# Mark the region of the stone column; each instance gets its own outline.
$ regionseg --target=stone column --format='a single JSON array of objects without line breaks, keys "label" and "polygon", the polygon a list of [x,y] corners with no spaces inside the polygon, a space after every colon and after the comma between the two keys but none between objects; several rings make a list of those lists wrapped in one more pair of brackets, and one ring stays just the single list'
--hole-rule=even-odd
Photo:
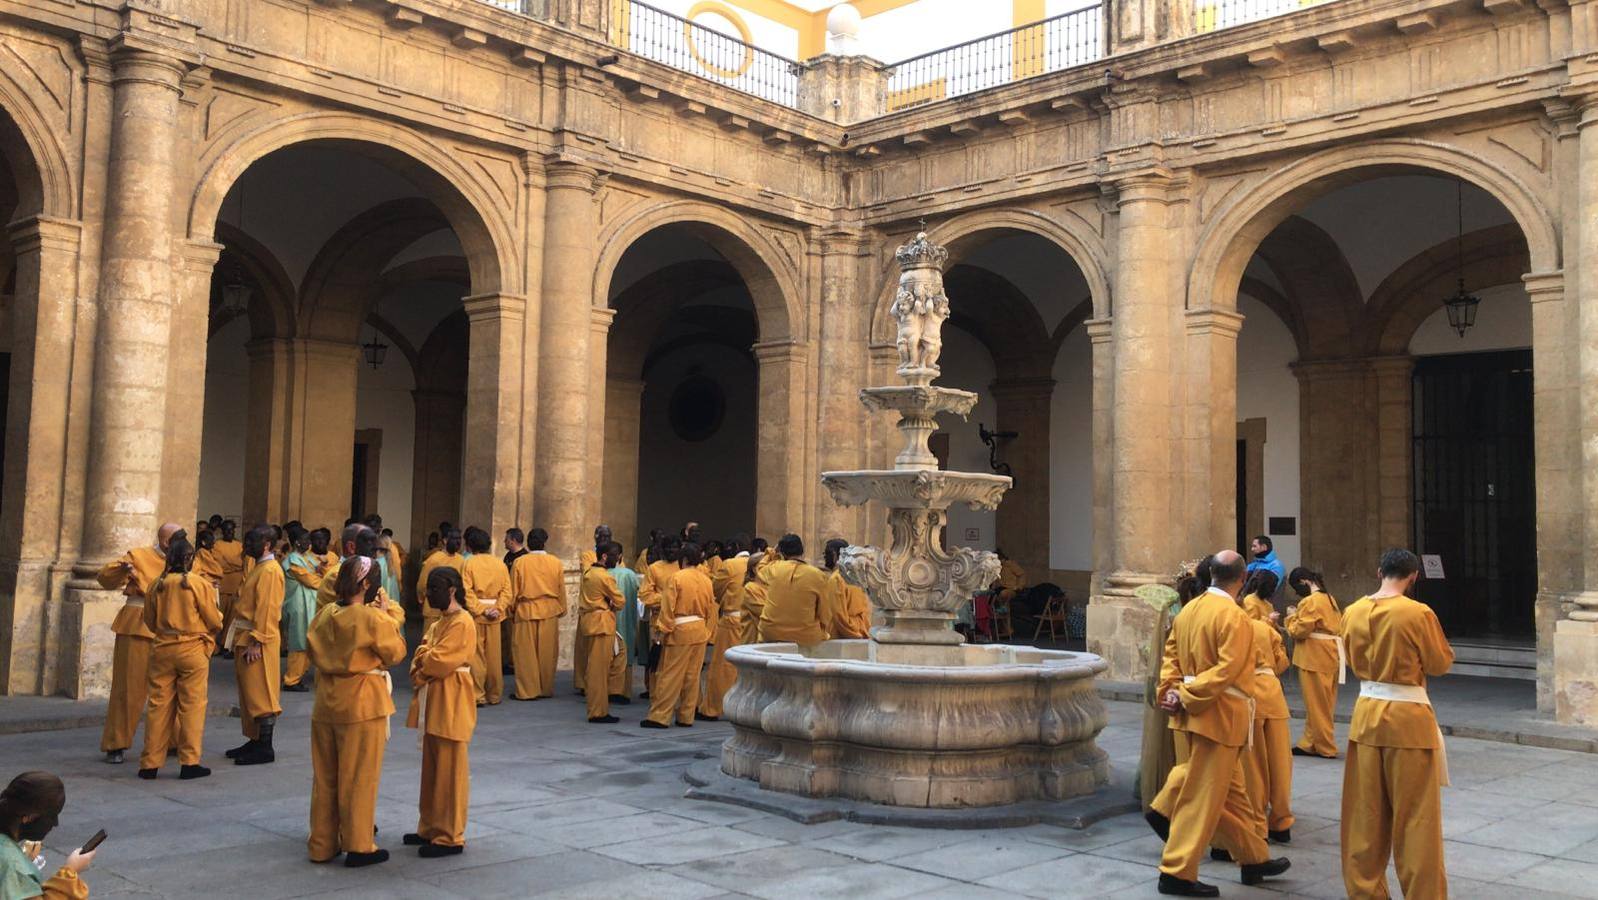
[{"label": "stone column", "polygon": [[[298,383],[293,374],[293,341],[282,338],[267,338],[250,341],[246,346],[249,368],[246,395],[247,412],[244,493],[242,500],[242,515],[245,523],[285,521],[293,517],[284,515],[290,491],[288,480],[290,476],[287,458],[291,437],[288,424],[292,397],[282,386]],[[342,515],[329,527],[344,520]]]},{"label": "stone column", "polygon": [[1581,510],[1582,556],[1582,588],[1571,597],[1575,605],[1568,618],[1557,623],[1554,640],[1554,697],[1556,717],[1561,723],[1598,725],[1598,254],[1592,251],[1598,235],[1593,233],[1598,226],[1598,101],[1583,104],[1579,122],[1577,181],[1572,220],[1579,242],[1571,257],[1575,262],[1574,309],[1577,367],[1576,433],[1580,457],[1575,461],[1583,474],[1575,505]]},{"label": "stone column", "polygon": [[1372,357],[1369,361],[1371,390],[1370,394],[1376,438],[1375,447],[1376,507],[1372,512],[1376,521],[1375,542],[1380,548],[1413,546],[1413,456],[1412,427],[1414,358],[1405,356]]},{"label": "stone column", "polygon": [[1172,361],[1182,357],[1174,320],[1181,299],[1173,294],[1168,226],[1169,178],[1157,172],[1130,176],[1117,184],[1118,227],[1114,312],[1110,324],[1115,350],[1111,364],[1113,400],[1109,438],[1095,443],[1111,456],[1111,571],[1104,577],[1100,594],[1092,599],[1088,613],[1088,650],[1107,659],[1109,679],[1128,680],[1142,677],[1146,637],[1153,621],[1152,610],[1132,593],[1139,586],[1168,579],[1176,561],[1173,540],[1183,533],[1176,527],[1182,487],[1177,455]]},{"label": "stone column", "polygon": [[484,527],[496,541],[515,522],[521,450],[520,431],[523,399],[521,343],[525,298],[504,294],[487,294],[463,298],[469,322],[466,411],[463,440],[464,468],[473,476],[464,480],[461,509],[462,523]]},{"label": "stone column", "polygon": [[758,343],[753,347],[759,371],[758,397],[756,534],[774,542],[783,534],[790,531],[802,535],[809,533],[804,506],[807,482],[815,476],[806,472],[807,446],[805,439],[807,354],[804,346],[793,341]]},{"label": "stone column", "polygon": [[1025,568],[1032,583],[1048,580],[1052,524],[1050,484],[1051,430],[1051,405],[1055,382],[1051,377],[1000,379],[990,386],[997,407],[995,431],[1016,431],[1018,438],[1003,443],[999,449],[999,459],[1011,466],[1014,485],[998,508],[996,520],[996,545]]},{"label": "stone column", "polygon": [[594,236],[599,231],[594,196],[598,186],[598,172],[589,166],[559,158],[550,158],[546,167],[545,259],[543,268],[539,352],[538,412],[540,428],[539,463],[535,470],[536,520],[551,534],[550,550],[569,559],[588,544],[593,524],[587,520],[590,332],[595,253]]},{"label": "stone column", "polygon": [[294,379],[289,408],[289,434],[282,459],[289,492],[281,516],[309,523],[329,523],[329,528],[342,523],[351,511],[354,437],[357,407],[357,384],[360,350],[356,344],[298,338],[291,344],[291,365],[299,377]]},{"label": "stone column", "polygon": [[99,286],[90,421],[94,433],[89,452],[80,561],[63,616],[62,691],[77,698],[101,695],[108,689],[111,649],[108,625],[118,606],[117,594],[100,590],[91,577],[101,562],[153,540],[161,494],[167,383],[166,366],[149,364],[168,355],[173,301],[174,199],[181,193],[175,179],[179,84],[186,65],[180,60],[145,49],[133,35],[126,33],[112,52],[113,118]]},{"label": "stone column", "polygon": [[1110,537],[1112,526],[1113,472],[1110,453],[1105,448],[1109,441],[1112,428],[1113,388],[1113,335],[1110,319],[1093,319],[1083,323],[1090,341],[1092,364],[1092,426],[1093,432],[1092,477],[1092,549],[1093,573],[1090,579],[1090,590],[1093,596],[1101,595],[1103,582],[1113,567],[1113,547]]},{"label": "stone column", "polygon": [[51,624],[60,620],[60,586],[53,572],[63,504],[71,367],[60,363],[71,359],[78,294],[77,270],[83,230],[81,222],[40,216],[15,222],[8,229],[15,258],[15,291],[12,322],[13,343],[6,417],[4,495],[0,508],[0,600],[0,695],[47,693],[53,689],[54,673],[47,661],[54,656],[61,632]]},{"label": "stone column", "polygon": [[1186,484],[1184,514],[1189,520],[1188,546],[1212,549],[1233,545],[1236,536],[1237,340],[1244,317],[1232,310],[1212,308],[1186,311],[1185,321],[1187,357],[1186,378],[1183,387],[1189,428],[1183,446],[1184,480]]},{"label": "stone column", "polygon": [[1539,584],[1535,608],[1538,666],[1538,711],[1553,711],[1555,686],[1554,636],[1557,622],[1564,616],[1583,583],[1582,507],[1570,499],[1579,495],[1582,473],[1578,433],[1575,424],[1579,418],[1579,393],[1577,389],[1577,358],[1571,339],[1577,333],[1571,321],[1574,304],[1567,301],[1563,272],[1529,273],[1524,279],[1532,307],[1534,374],[1533,383],[1537,558]]},{"label": "stone column", "polygon": [[588,460],[587,478],[590,486],[584,515],[585,521],[596,525],[603,522],[612,526],[614,536],[620,533],[616,531],[617,525],[604,515],[609,490],[606,485],[607,463],[606,444],[609,426],[607,411],[608,336],[617,311],[608,307],[592,306],[590,310],[588,398],[589,405]]},{"label": "stone column", "polygon": [[163,455],[162,490],[159,519],[188,524],[196,518],[201,462],[203,421],[204,395],[212,274],[223,247],[219,243],[190,241],[183,244],[183,267],[178,272],[167,369],[167,440]]},{"label": "stone column", "polygon": [[1300,388],[1301,555],[1321,569],[1334,596],[1352,596],[1368,584],[1374,559],[1377,521],[1372,501],[1378,485],[1376,434],[1370,399],[1370,366],[1364,359],[1304,360],[1291,366]]},{"label": "stone column", "polygon": [[[866,413],[859,400],[859,390],[868,383],[870,364],[867,327],[870,305],[862,295],[862,264],[869,252],[864,235],[857,230],[839,230],[823,232],[819,239],[819,362],[817,376],[819,387],[819,413],[818,446],[819,468],[821,472],[854,470],[865,467]],[[857,544],[864,542],[862,507],[842,508],[827,495],[819,499],[818,543],[840,536]]]},{"label": "stone column", "polygon": [[634,557],[642,546],[637,528],[638,512],[639,462],[641,431],[641,402],[644,385],[643,381],[611,376],[605,382],[607,395],[605,408],[603,498],[602,519],[612,526],[614,538],[623,543],[629,557]]},{"label": "stone column", "polygon": [[425,547],[425,536],[442,520],[460,523],[463,440],[463,398],[457,391],[447,390],[419,389],[412,392],[416,416],[412,487],[412,510],[413,546]]}]

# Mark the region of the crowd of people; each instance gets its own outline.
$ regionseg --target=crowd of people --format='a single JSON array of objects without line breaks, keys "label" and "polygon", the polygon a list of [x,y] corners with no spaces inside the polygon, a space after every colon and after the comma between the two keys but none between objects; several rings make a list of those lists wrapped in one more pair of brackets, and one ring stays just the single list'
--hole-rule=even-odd
[{"label": "crowd of people", "polygon": [[[1251,885],[1289,870],[1290,859],[1271,856],[1270,846],[1291,843],[1293,758],[1338,758],[1332,723],[1337,691],[1351,667],[1361,682],[1350,729],[1344,772],[1340,836],[1345,889],[1351,899],[1386,898],[1388,860],[1393,861],[1405,897],[1446,898],[1440,791],[1447,783],[1446,752],[1426,690],[1426,679],[1447,673],[1454,657],[1432,608],[1411,598],[1421,568],[1419,559],[1407,549],[1387,550],[1378,563],[1379,589],[1344,608],[1325,590],[1323,575],[1301,566],[1285,576],[1296,601],[1282,617],[1273,600],[1284,573],[1266,536],[1252,542],[1253,563],[1227,549],[1180,571],[1171,597],[1150,592],[1161,608],[1150,648],[1139,787],[1146,820],[1164,843],[1158,886],[1161,895],[1219,896],[1219,888],[1197,880],[1202,856],[1239,864],[1242,883]],[[1307,712],[1302,736],[1294,745],[1288,727],[1289,713],[1280,679],[1289,667],[1283,631],[1293,640],[1293,656]]]}]

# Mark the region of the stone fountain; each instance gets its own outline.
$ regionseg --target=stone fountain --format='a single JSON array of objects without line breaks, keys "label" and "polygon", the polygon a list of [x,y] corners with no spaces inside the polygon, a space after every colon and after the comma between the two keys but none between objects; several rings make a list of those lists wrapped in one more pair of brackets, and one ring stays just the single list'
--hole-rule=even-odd
[{"label": "stone fountain", "polygon": [[727,651],[739,677],[724,706],[735,733],[722,748],[721,772],[774,791],[903,807],[942,808],[985,807],[1087,796],[1109,783],[1108,758],[1094,743],[1108,718],[1093,681],[1107,666],[1097,655],[1016,646],[967,644],[952,625],[961,606],[995,579],[1000,564],[992,552],[942,547],[941,536],[951,504],[995,510],[1012,479],[992,474],[942,471],[927,446],[940,412],[968,416],[978,399],[972,392],[936,386],[943,323],[950,313],[941,275],[948,253],[922,233],[896,251],[901,274],[894,304],[901,385],[864,388],[860,399],[869,410],[896,412],[905,442],[893,469],[823,473],[822,480],[836,502],[848,507],[875,500],[887,506],[891,537],[888,548],[849,547],[839,563],[845,578],[865,590],[882,620],[867,640],[833,640],[806,646],[787,643],[748,645]]}]

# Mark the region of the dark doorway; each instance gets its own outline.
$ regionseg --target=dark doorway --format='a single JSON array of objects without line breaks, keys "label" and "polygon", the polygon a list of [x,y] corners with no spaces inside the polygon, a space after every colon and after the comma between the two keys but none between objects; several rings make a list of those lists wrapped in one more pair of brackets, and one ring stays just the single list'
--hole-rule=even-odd
[{"label": "dark doorway", "polygon": [[1417,593],[1435,609],[1449,637],[1531,644],[1535,640],[1534,601],[1537,588],[1531,351],[1524,350],[1418,358],[1413,377],[1413,432],[1414,536],[1417,553],[1439,556],[1445,573],[1442,580],[1421,580]]}]

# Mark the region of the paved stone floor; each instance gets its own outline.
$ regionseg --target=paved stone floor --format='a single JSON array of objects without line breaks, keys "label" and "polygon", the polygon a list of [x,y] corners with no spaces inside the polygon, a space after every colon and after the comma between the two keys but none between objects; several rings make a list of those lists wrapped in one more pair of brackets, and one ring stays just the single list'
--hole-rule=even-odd
[{"label": "paved stone floor", "polygon": [[[512,702],[484,711],[472,747],[473,791],[467,853],[444,860],[420,860],[398,838],[414,827],[419,755],[413,733],[397,726],[386,758],[378,817],[381,843],[395,853],[390,863],[363,871],[307,863],[304,842],[310,780],[307,736],[310,695],[287,694],[276,765],[243,769],[221,765],[220,751],[239,742],[237,720],[211,717],[206,753],[217,774],[203,781],[179,782],[171,763],[156,782],[138,781],[133,763],[113,768],[97,761],[97,727],[0,736],[0,773],[42,767],[63,775],[70,799],[61,825],[47,842],[52,870],[68,849],[102,826],[111,834],[89,875],[94,898],[219,896],[381,898],[524,897],[687,898],[747,896],[788,900],[816,897],[1153,897],[1159,844],[1137,816],[1122,816],[1081,832],[1046,826],[986,831],[927,830],[833,822],[809,826],[750,810],[684,799],[681,772],[692,761],[717,753],[725,724],[657,732],[639,730],[640,704],[617,709],[624,721],[612,727],[584,723],[581,702],[564,683],[557,699],[529,704]],[[1452,895],[1461,898],[1598,897],[1598,755],[1456,738],[1449,745],[1454,787],[1444,792]],[[1342,764],[1301,759],[1294,788],[1298,811],[1289,876],[1261,889],[1238,885],[1234,868],[1206,863],[1203,877],[1221,885],[1224,897],[1341,897],[1336,820]],[[1135,764],[1139,710],[1131,703],[1110,702],[1111,724],[1100,741],[1119,767]]]}]

